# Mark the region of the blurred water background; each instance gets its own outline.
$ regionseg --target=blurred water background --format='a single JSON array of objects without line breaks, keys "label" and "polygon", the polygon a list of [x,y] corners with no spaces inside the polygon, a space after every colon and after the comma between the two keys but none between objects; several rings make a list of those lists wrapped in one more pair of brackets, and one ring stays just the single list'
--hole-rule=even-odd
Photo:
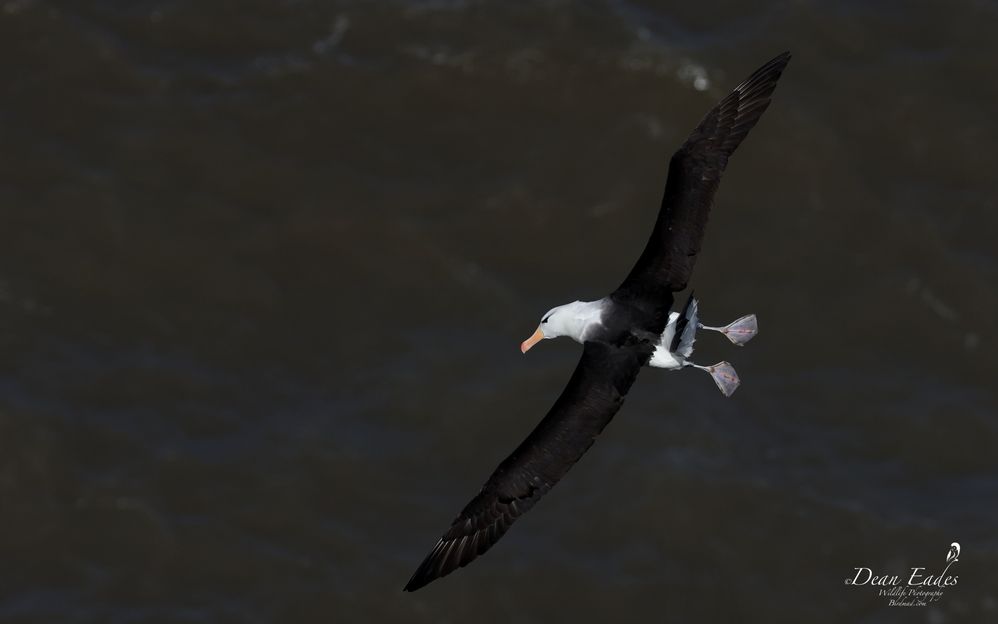
[{"label": "blurred water background", "polygon": [[[0,3],[0,614],[2,622],[731,622],[998,622],[998,409],[994,352],[998,333],[998,81],[998,3],[980,0],[939,3],[793,1],[784,3],[603,1],[598,2],[5,0]],[[415,567],[490,472],[546,412],[574,368],[579,346],[552,340],[522,357],[517,348],[547,308],[570,300],[600,297],[616,286],[640,251],[656,214],[669,156],[708,109],[753,69],[786,48],[795,54],[768,112],[729,164],[693,281],[706,322],[757,312],[762,334],[744,350],[703,335],[698,360],[731,359],[744,385],[727,401],[699,371],[643,373],[624,408],[584,460],[482,560],[413,595],[399,591]],[[962,543],[958,584],[927,608],[891,608],[872,588],[843,585],[859,565],[902,574],[913,565],[941,571],[951,541]]]}]

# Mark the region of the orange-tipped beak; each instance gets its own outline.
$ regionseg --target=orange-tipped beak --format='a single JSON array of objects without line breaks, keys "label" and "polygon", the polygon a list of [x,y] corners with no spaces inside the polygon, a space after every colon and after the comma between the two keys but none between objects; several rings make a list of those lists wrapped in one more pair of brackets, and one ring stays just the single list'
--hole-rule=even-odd
[{"label": "orange-tipped beak", "polygon": [[545,337],[539,326],[538,328],[529,338],[522,342],[521,347],[521,352],[525,354],[526,352]]}]

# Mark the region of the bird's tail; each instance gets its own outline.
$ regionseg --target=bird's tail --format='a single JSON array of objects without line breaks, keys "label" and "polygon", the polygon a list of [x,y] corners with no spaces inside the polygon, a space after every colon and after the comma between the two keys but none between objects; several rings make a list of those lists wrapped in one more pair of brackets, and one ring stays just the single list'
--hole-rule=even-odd
[{"label": "bird's tail", "polygon": [[692,290],[677,321],[675,331],[672,342],[669,349],[672,353],[677,353],[683,357],[689,357],[692,353],[695,340],[696,331],[699,325],[698,318],[698,302],[694,296],[694,292]]}]

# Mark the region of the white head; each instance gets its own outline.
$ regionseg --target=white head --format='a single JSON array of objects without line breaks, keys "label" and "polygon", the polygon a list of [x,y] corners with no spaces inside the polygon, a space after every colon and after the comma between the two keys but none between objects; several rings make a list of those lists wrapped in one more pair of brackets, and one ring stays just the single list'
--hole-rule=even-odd
[{"label": "white head", "polygon": [[601,302],[588,302],[576,301],[550,309],[543,317],[536,331],[526,340],[521,345],[521,352],[525,353],[542,339],[549,339],[561,336],[568,336],[581,343],[586,331],[592,323],[599,323],[602,309]]}]

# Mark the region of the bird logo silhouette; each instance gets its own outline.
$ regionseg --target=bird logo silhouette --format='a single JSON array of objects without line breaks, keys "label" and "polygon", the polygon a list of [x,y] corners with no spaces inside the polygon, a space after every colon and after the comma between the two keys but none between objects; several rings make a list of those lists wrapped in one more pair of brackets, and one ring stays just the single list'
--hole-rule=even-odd
[{"label": "bird logo silhouette", "polygon": [[949,551],[946,558],[946,562],[949,563],[957,561],[961,550],[960,544],[956,542],[953,542],[950,547]]}]

